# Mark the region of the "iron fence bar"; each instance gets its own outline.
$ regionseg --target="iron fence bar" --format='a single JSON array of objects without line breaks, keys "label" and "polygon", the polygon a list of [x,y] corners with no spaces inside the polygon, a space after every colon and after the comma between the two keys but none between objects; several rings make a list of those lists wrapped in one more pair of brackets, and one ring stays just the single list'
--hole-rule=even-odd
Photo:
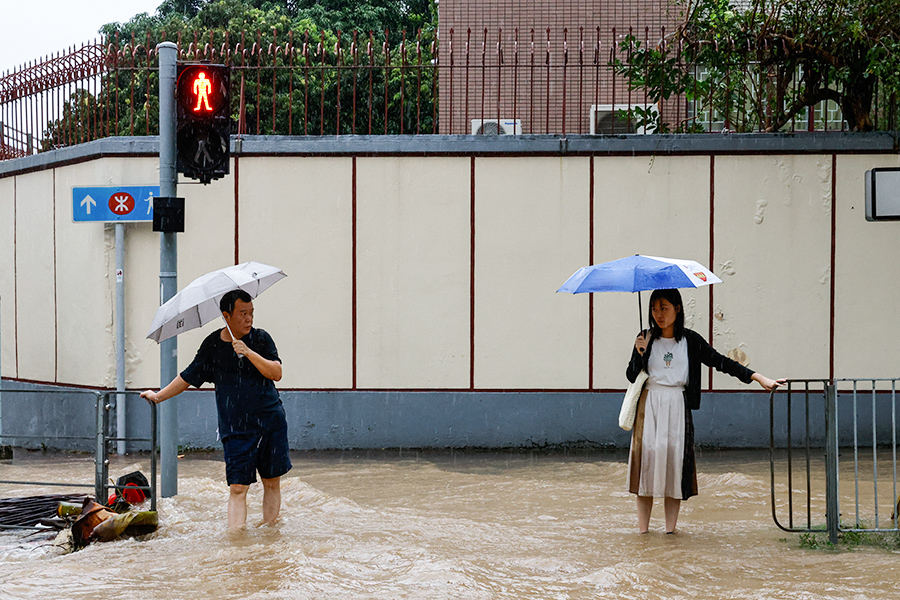
[{"label": "iron fence bar", "polygon": [[878,495],[878,480],[877,437],[876,416],[877,412],[876,401],[876,385],[872,381],[872,413],[871,417],[872,431],[872,446],[873,468],[873,479],[874,507],[875,529],[879,528]]},{"label": "iron fence bar", "polygon": [[31,481],[5,480],[0,480],[0,484],[9,485],[37,485],[42,486],[65,487],[74,487],[95,488],[94,484],[73,483],[55,482]]},{"label": "iron fence bar", "polygon": [[[49,437],[47,436],[7,434],[0,437],[0,439],[9,440],[45,440]],[[86,441],[91,441],[96,439],[95,436],[54,436],[51,437],[55,440]]]},{"label": "iron fence bar", "polygon": [[105,487],[108,476],[108,468],[109,462],[107,452],[106,436],[108,425],[108,411],[109,405],[106,398],[100,394],[97,400],[96,414],[97,426],[97,439],[95,453],[95,498],[99,503],[104,496]]},{"label": "iron fence bar", "polygon": [[789,383],[788,389],[787,402],[787,457],[788,491],[789,528],[794,529],[793,516],[793,459],[792,420],[792,387]]},{"label": "iron fence bar", "polygon": [[807,502],[807,527],[811,527],[812,521],[812,513],[811,456],[810,427],[809,392],[809,382],[806,382],[804,395],[805,401],[805,439],[806,461],[806,486],[807,492],[806,496]]},{"label": "iron fence bar", "polygon": [[840,524],[838,451],[837,405],[836,386],[832,383],[826,386],[825,410],[826,448],[826,525],[829,536],[829,540],[833,545],[837,543]]},{"label": "iron fence bar", "polygon": [[[771,392],[769,397],[770,451],[770,495],[773,520],[777,527],[787,532],[804,532],[827,531],[828,528],[814,527],[812,521],[812,454],[811,429],[810,425],[812,384],[819,384],[826,386],[823,392],[826,407],[826,415],[829,411],[826,382],[822,380],[796,380],[789,380],[782,391],[786,393],[785,401],[787,426],[786,435],[787,478],[788,524],[784,525],[779,518],[776,503],[776,472],[775,407],[775,391]],[[806,432],[804,441],[806,458],[807,484],[806,494],[807,500],[806,510],[807,516],[805,527],[794,523],[794,508],[793,469],[794,465],[793,440],[793,395],[799,391],[795,388],[802,384],[803,388]],[[837,474],[836,462],[832,461],[831,468],[835,483]],[[826,455],[826,465],[829,456],[836,457],[836,451]],[[837,511],[829,510],[831,514],[838,515]],[[837,489],[836,482],[833,489]]]},{"label": "iron fence bar", "polygon": [[[893,479],[893,489],[892,500],[898,498],[897,487],[897,439],[896,400],[896,380],[893,380],[891,390],[891,419],[892,425],[891,429],[892,437],[892,457]],[[900,510],[896,509],[897,502],[894,501],[895,510],[892,517],[894,529],[898,527],[898,519],[900,519]]]},{"label": "iron fence bar", "polygon": [[151,510],[155,511],[157,508],[157,500],[158,492],[157,488],[158,456],[158,404],[151,404],[151,444],[150,448],[151,460],[151,478],[150,482],[151,490]]},{"label": "iron fence bar", "polygon": [[858,440],[858,416],[857,387],[858,383],[855,379],[853,382],[853,439],[854,461],[855,489],[855,522],[857,527],[860,521],[859,498],[859,463]]},{"label": "iron fence bar", "polygon": [[773,520],[780,529],[787,531],[788,529],[782,526],[778,518],[776,502],[775,462],[775,439],[774,400],[775,392],[774,390],[769,393],[770,440],[770,503]]},{"label": "iron fence bar", "polygon": [[834,452],[833,456],[834,480],[833,500],[835,504],[835,517],[838,529],[840,526],[840,501],[839,497],[840,483],[840,412],[838,409],[838,404],[837,381],[833,379],[830,383],[832,384],[834,400],[832,408],[833,412],[833,434]]},{"label": "iron fence bar", "polygon": [[[897,443],[896,384],[897,378],[843,378],[834,380],[835,384],[842,382],[852,382],[852,393],[854,417],[854,458],[856,522],[853,527],[843,527],[840,531],[867,532],[897,532],[899,516],[896,503],[898,484]],[[858,424],[859,396],[861,391],[859,385],[863,382],[871,385],[872,405],[873,482],[874,500],[873,512],[875,520],[874,527],[868,528],[862,526],[862,520],[860,512],[859,477]],[[891,518],[893,527],[889,528],[882,527],[880,521],[880,510],[878,496],[878,462],[877,454],[878,448],[877,425],[877,399],[879,391],[876,385],[880,382],[891,383],[890,390],[884,390],[884,394],[890,394],[891,412],[891,458],[893,475],[892,490],[892,502],[895,507]],[[834,421],[837,422],[837,414]]]}]

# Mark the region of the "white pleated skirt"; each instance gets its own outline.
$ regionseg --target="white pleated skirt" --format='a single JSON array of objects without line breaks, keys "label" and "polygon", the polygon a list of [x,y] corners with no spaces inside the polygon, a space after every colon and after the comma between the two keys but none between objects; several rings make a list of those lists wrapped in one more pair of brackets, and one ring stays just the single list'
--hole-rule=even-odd
[{"label": "white pleated skirt", "polygon": [[680,386],[667,386],[648,382],[640,402],[632,439],[632,447],[629,457],[629,476],[628,487],[631,492],[644,497],[684,499],[682,481],[685,452],[685,417],[684,388]]}]

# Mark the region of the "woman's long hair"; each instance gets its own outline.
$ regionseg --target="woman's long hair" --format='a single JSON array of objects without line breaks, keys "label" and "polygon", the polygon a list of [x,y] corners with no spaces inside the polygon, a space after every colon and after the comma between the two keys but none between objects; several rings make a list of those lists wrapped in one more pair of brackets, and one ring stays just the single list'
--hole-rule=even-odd
[{"label": "woman's long hair", "polygon": [[649,304],[649,319],[651,339],[655,339],[660,337],[662,333],[661,329],[654,320],[652,313],[652,308],[656,300],[662,299],[666,300],[671,304],[678,309],[675,320],[674,327],[674,333],[676,341],[680,341],[684,334],[684,309],[682,299],[680,293],[677,289],[661,289],[652,291]]}]

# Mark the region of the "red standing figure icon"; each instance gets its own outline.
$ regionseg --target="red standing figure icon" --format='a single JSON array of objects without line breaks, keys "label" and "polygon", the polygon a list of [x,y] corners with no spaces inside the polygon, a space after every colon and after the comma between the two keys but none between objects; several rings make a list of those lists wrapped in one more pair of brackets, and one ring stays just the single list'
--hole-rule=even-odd
[{"label": "red standing figure icon", "polygon": [[212,86],[209,79],[207,79],[205,72],[201,71],[198,76],[193,85],[193,91],[197,98],[197,106],[193,109],[195,112],[201,110],[201,104],[206,111],[212,111],[212,108],[209,103],[209,95]]}]

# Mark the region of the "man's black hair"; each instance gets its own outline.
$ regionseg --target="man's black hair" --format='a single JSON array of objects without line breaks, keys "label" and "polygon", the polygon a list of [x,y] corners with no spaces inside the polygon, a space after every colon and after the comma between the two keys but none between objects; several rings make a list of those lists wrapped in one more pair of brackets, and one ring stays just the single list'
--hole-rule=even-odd
[{"label": "man's black hair", "polygon": [[220,301],[220,310],[230,314],[234,311],[234,307],[237,300],[240,300],[244,302],[252,302],[252,298],[249,293],[241,289],[238,289],[227,292]]}]

